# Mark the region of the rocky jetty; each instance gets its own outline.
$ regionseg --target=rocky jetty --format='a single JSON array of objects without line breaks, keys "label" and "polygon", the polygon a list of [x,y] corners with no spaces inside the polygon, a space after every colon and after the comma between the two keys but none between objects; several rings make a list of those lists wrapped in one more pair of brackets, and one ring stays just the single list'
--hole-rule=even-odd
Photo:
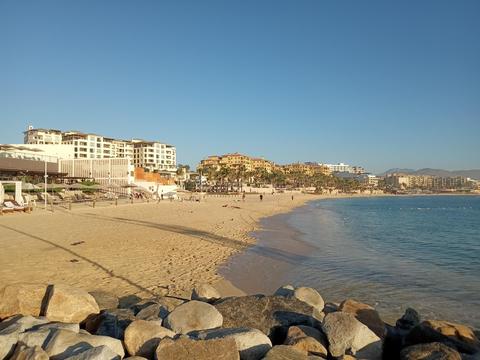
[{"label": "rocky jetty", "polygon": [[480,342],[473,330],[467,326],[440,320],[423,320],[414,309],[406,309],[405,314],[393,325],[385,324],[374,307],[348,298],[338,305],[326,302],[315,288],[283,286],[272,295],[256,295],[224,298],[211,286],[203,284],[194,289],[189,300],[166,296],[147,299],[132,296],[121,301],[114,295],[99,291],[90,293],[63,285],[35,284],[11,284],[0,289],[0,360],[100,360],[139,359],[173,360],[194,359],[203,360],[224,359],[261,360],[307,359],[420,360],[451,360],[480,359]]}]

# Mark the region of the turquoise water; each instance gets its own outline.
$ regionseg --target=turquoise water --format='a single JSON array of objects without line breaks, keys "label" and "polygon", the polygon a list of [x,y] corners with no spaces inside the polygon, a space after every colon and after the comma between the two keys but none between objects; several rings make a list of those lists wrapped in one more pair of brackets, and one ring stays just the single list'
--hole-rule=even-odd
[{"label": "turquoise water", "polygon": [[480,329],[480,196],[420,196],[416,197],[391,197],[340,199],[315,201],[291,213],[282,220],[297,232],[296,237],[311,246],[307,255],[298,258],[282,279],[283,282],[316,287],[326,299],[339,301],[349,296],[375,305],[387,320],[393,321],[408,306],[416,308],[424,318],[435,318],[463,322]]}]

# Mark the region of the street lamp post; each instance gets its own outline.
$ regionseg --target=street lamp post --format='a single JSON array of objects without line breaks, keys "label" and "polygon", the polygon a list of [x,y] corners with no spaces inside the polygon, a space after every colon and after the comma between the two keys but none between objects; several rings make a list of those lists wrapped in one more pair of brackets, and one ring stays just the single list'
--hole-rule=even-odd
[{"label": "street lamp post", "polygon": [[48,176],[47,171],[47,162],[45,159],[44,163],[45,167],[44,172],[44,200],[45,210],[47,210],[47,180]]}]

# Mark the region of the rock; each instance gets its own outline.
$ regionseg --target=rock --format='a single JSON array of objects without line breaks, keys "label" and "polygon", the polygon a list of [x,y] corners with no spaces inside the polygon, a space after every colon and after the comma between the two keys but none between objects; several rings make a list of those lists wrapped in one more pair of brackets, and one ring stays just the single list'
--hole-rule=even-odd
[{"label": "rock", "polygon": [[396,324],[396,328],[407,331],[420,324],[421,319],[420,316],[416,310],[412,308],[407,308],[404,314],[401,318],[397,320]]},{"label": "rock", "polygon": [[173,338],[176,334],[174,332],[161,326],[161,320],[156,321],[134,320],[126,329],[124,335],[124,341],[127,351],[131,355],[143,356],[148,358],[152,358],[158,345],[160,340],[165,337],[169,337]]},{"label": "rock", "polygon": [[13,332],[1,334],[0,337],[0,360],[5,359],[6,359],[11,355],[13,354],[15,346],[18,340],[18,333],[14,331]]},{"label": "rock", "polygon": [[233,339],[240,354],[240,359],[245,360],[253,360],[260,359],[271,349],[272,345],[270,339],[262,332],[260,330],[248,328],[230,328],[226,329],[222,329],[206,330],[189,334],[196,339],[204,340],[219,339]]},{"label": "rock", "polygon": [[442,343],[455,349],[462,353],[473,354],[480,351],[480,342],[470,327],[445,321],[427,320],[411,329],[405,339],[405,343],[407,346],[416,344],[436,342]]},{"label": "rock", "polygon": [[100,310],[111,309],[118,308],[119,304],[119,298],[116,296],[110,293],[100,290],[95,290],[97,291],[92,291],[88,293],[93,296]]},{"label": "rock", "polygon": [[273,296],[292,297],[293,297],[294,292],[295,288],[291,285],[285,285],[277,289],[273,295]]},{"label": "rock", "polygon": [[19,314],[25,315],[40,316],[42,308],[42,302],[46,293],[47,285],[45,284],[18,283],[7,285],[0,289],[0,320]]},{"label": "rock", "polygon": [[49,322],[47,323],[34,326],[27,331],[31,331],[47,329],[61,329],[70,331],[78,333],[80,330],[80,325],[77,323],[71,323],[53,322]]},{"label": "rock", "polygon": [[351,350],[353,354],[361,350],[373,357],[381,356],[381,341],[379,337],[374,334],[371,330],[361,323],[351,314],[343,312],[334,312],[326,315],[322,324],[322,328],[327,337],[329,344],[329,351],[333,357],[338,357],[344,355],[347,350]]},{"label": "rock", "polygon": [[93,334],[114,337],[112,338],[123,339],[125,329],[132,321],[136,320],[132,310],[128,309],[109,309],[103,310],[98,315],[92,316],[86,321],[85,327],[87,331]]},{"label": "rock", "polygon": [[36,326],[48,323],[48,320],[44,317],[34,317],[29,315],[25,316],[20,315],[16,315],[7,319],[0,323],[0,334],[3,334],[15,332],[19,333]]},{"label": "rock", "polygon": [[223,327],[228,328],[238,328],[245,327],[258,329],[270,337],[272,344],[283,343],[286,333],[286,327],[294,325],[306,325],[308,326],[319,325],[318,321],[312,317],[313,312],[313,308],[305,303],[294,298],[289,298],[278,296],[272,296],[254,295],[250,296],[235,297],[224,299],[214,304],[217,309],[224,317]]},{"label": "rock", "polygon": [[129,307],[134,313],[136,316],[144,309],[154,305],[159,305],[167,311],[168,313],[172,311],[177,307],[186,301],[173,297],[164,297],[160,297],[156,298],[146,299],[139,301]]},{"label": "rock", "polygon": [[67,360],[120,360],[121,358],[120,356],[108,347],[104,345],[92,348],[72,356],[65,359]]},{"label": "rock", "polygon": [[135,316],[136,319],[143,320],[163,320],[170,313],[167,308],[163,305],[156,303],[154,303],[144,308],[138,312]]},{"label": "rock", "polygon": [[284,345],[277,345],[272,348],[266,355],[262,360],[308,360],[308,357],[305,352],[300,351],[290,346]]},{"label": "rock", "polygon": [[30,347],[38,346],[44,348],[48,341],[56,330],[46,328],[48,329],[43,329],[31,331],[24,332],[19,334],[18,338],[19,342],[23,343]]},{"label": "rock", "polygon": [[140,356],[131,356],[123,359],[126,360],[149,360],[145,358]]},{"label": "rock", "polygon": [[326,357],[328,353],[327,349],[328,347],[328,343],[326,338],[324,334],[320,331],[312,327],[304,326],[301,325],[297,326],[293,326],[289,327],[286,338],[284,344],[291,346],[298,350],[310,355],[317,355],[321,356]]},{"label": "rock", "polygon": [[212,286],[208,284],[201,284],[196,286],[193,290],[191,295],[191,299],[194,300],[202,301],[211,303],[221,298],[220,293]]},{"label": "rock", "polygon": [[192,340],[187,338],[181,338],[174,340],[166,338],[160,341],[160,343],[156,351],[156,359],[167,360],[213,360],[217,359],[228,360],[239,360],[239,355],[235,341],[231,339],[196,340]]},{"label": "rock", "polygon": [[177,333],[185,334],[191,331],[198,330],[203,330],[221,327],[223,323],[223,319],[222,315],[214,306],[200,301],[192,300],[177,307],[164,319],[164,326],[172,330]]},{"label": "rock", "polygon": [[48,354],[39,346],[30,347],[22,343],[18,343],[12,356],[9,360],[49,360]]},{"label": "rock", "polygon": [[339,307],[339,304],[328,302],[326,303],[325,303],[323,311],[324,314],[328,314],[329,313],[338,311]]},{"label": "rock", "polygon": [[98,314],[100,310],[93,296],[83,290],[70,287],[63,285],[54,285],[51,291],[45,316],[52,321],[58,321],[68,323],[79,323],[85,320],[90,314]]},{"label": "rock", "polygon": [[304,302],[316,309],[320,311],[322,311],[324,307],[324,301],[320,294],[319,295],[318,291],[312,288],[308,287],[299,287],[294,290],[294,292],[293,296],[299,300]]},{"label": "rock", "polygon": [[377,311],[372,307],[366,304],[356,301],[352,299],[347,299],[341,303],[339,307],[339,311],[341,311],[353,314],[357,319],[359,321],[365,325],[377,335],[381,338],[384,338],[386,333],[385,324],[381,319]]},{"label": "rock", "polygon": [[462,359],[459,353],[453,349],[443,344],[433,342],[435,343],[420,344],[407,347],[402,350],[400,354],[400,359],[403,360],[460,360]]},{"label": "rock", "polygon": [[124,355],[124,349],[121,341],[112,337],[80,334],[65,330],[56,330],[47,344],[44,349],[50,357],[55,357],[55,360],[62,360],[72,356],[77,355],[84,351],[88,350],[93,347],[98,347],[104,345],[109,348],[122,358]]}]

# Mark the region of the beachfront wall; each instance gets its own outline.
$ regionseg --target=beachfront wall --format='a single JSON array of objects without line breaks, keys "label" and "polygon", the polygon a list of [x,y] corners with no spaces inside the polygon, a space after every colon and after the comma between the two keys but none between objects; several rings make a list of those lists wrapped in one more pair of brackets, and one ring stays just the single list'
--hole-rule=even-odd
[{"label": "beachfront wall", "polygon": [[66,178],[85,179],[90,179],[103,186],[108,187],[114,187],[113,193],[114,192],[126,195],[130,192],[130,189],[124,187],[133,183],[133,166],[129,158],[110,158],[106,159],[83,159],[59,160],[59,170],[67,174]]}]

